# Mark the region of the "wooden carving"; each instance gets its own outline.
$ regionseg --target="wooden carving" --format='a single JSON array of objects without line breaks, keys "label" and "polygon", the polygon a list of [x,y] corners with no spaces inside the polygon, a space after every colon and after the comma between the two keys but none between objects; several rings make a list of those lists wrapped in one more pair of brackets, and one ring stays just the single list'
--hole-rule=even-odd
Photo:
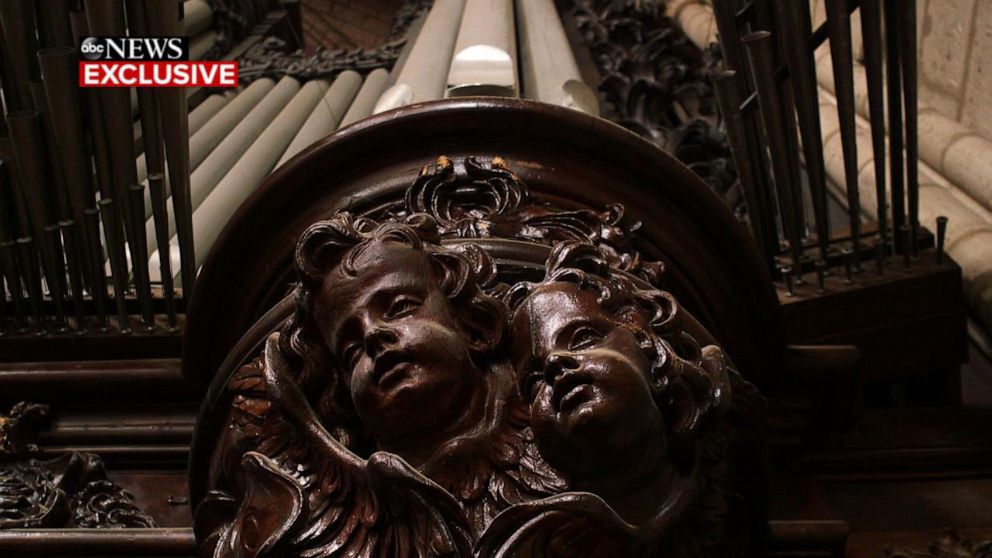
[{"label": "wooden carving", "polygon": [[[685,330],[676,300],[635,275],[657,278],[630,248],[620,224],[623,208],[573,211],[531,198],[524,186],[498,157],[490,164],[441,158],[422,173],[402,203],[358,217],[343,211],[306,229],[295,249],[295,313],[265,342],[263,351],[226,382],[231,404],[214,458],[214,489],[198,504],[195,523],[202,556],[453,556],[730,556],[747,547],[747,539],[763,521],[761,464],[743,455],[760,456],[755,415],[761,397],[733,371],[718,346],[702,346]],[[524,282],[489,256],[483,240],[509,239],[551,249],[543,272]]]}]

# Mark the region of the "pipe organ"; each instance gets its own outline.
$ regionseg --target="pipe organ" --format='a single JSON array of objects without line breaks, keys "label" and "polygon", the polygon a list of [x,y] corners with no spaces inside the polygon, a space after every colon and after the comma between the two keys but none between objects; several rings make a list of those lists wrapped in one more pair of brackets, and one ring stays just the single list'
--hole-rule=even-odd
[{"label": "pipe organ", "polygon": [[[772,461],[744,468],[755,494],[809,464],[827,478],[882,477],[851,448],[834,446],[865,405],[889,405],[910,389],[915,402],[935,406],[953,401],[966,323],[959,268],[943,251],[946,218],[931,233],[918,217],[915,12],[911,2],[823,0],[827,20],[815,28],[806,2],[715,0],[691,5],[714,16],[720,42],[702,50],[690,41],[662,0],[408,0],[397,8],[392,28],[379,48],[346,50],[303,43],[308,0],[0,0],[0,73],[4,115],[0,131],[0,556],[194,556],[204,548],[204,524],[234,541],[239,530],[233,505],[266,493],[279,506],[276,465],[260,459],[245,471],[251,488],[217,504],[213,492],[235,492],[218,471],[230,418],[254,404],[230,395],[286,381],[266,367],[300,363],[269,358],[275,339],[311,316],[297,281],[306,257],[318,263],[343,244],[391,230],[429,251],[471,244],[486,254],[460,280],[485,283],[489,258],[508,283],[536,282],[565,258],[563,243],[593,243],[598,255],[566,273],[588,279],[608,269],[664,311],[680,312],[672,355],[698,342],[707,349],[687,360],[711,374],[713,347],[726,352],[736,389],[761,389],[767,400],[767,426],[750,449]],[[231,90],[79,88],[77,71],[81,36],[186,36],[192,60],[238,60],[240,86]],[[767,508],[763,500],[746,528],[763,542],[750,548],[759,556],[842,556],[850,528],[837,514],[808,517],[802,505]],[[847,184],[830,184],[826,177],[813,51],[823,43],[832,55]],[[862,25],[871,114],[871,146],[856,144],[851,44],[852,20]],[[5,487],[65,477],[48,500],[34,494],[30,519],[7,520]],[[873,448],[862,452],[892,468],[892,476],[924,474],[930,449]],[[975,447],[932,450],[966,460],[948,476],[990,466],[988,440]],[[476,546],[455,556],[510,556],[517,532],[495,553],[484,533],[467,533]],[[334,223],[326,244],[311,254],[295,243],[317,222]],[[875,160],[876,190],[858,189],[858,173],[869,150]],[[361,458],[433,491],[434,477]],[[595,501],[578,500],[565,510],[612,522]],[[98,521],[82,506],[88,494],[117,510]],[[508,284],[482,294],[512,298]],[[554,514],[534,515],[535,533]],[[309,401],[320,415],[332,403]]]}]

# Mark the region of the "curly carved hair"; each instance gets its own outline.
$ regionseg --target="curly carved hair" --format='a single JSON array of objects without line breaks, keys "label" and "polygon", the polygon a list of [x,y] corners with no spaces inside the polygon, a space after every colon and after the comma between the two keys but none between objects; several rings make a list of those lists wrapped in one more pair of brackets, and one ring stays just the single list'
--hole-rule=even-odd
[{"label": "curly carved hair", "polygon": [[337,267],[348,277],[356,277],[359,272],[356,262],[365,250],[376,243],[395,243],[426,254],[440,279],[440,288],[455,308],[454,313],[469,341],[470,351],[478,363],[488,358],[503,341],[506,321],[506,307],[486,292],[496,284],[496,268],[488,255],[475,245],[441,246],[437,222],[427,214],[412,214],[400,222],[380,222],[341,211],[328,220],[313,223],[300,237],[295,250],[295,263],[298,279],[295,289],[296,311],[281,329],[280,349],[296,373],[296,380],[311,397],[319,417],[337,439],[354,451],[364,452],[373,449],[354,408],[349,387],[344,381],[344,370],[338,359],[326,345],[315,320],[315,294],[320,292],[324,278]]},{"label": "curly carved hair", "polygon": [[649,380],[654,398],[666,421],[670,454],[676,460],[688,465],[701,424],[729,403],[730,392],[729,379],[721,363],[707,356],[711,348],[701,349],[698,343],[683,327],[682,313],[675,298],[668,292],[639,286],[630,276],[614,269],[600,249],[591,244],[576,242],[563,242],[554,247],[545,265],[545,276],[539,283],[524,282],[514,285],[503,298],[514,315],[526,299],[540,287],[555,283],[568,283],[595,295],[600,306],[615,319],[616,324],[632,332],[650,362]]}]

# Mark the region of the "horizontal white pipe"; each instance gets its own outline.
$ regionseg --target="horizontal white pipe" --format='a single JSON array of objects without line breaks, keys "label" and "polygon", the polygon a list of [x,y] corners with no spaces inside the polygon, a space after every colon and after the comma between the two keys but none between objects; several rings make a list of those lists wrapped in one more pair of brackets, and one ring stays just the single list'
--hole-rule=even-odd
[{"label": "horizontal white pipe", "polygon": [[380,68],[368,74],[361,88],[339,124],[339,128],[343,128],[353,123],[368,117],[372,114],[375,104],[382,94],[385,88],[389,77],[389,72],[384,69]]},{"label": "horizontal white pipe", "polygon": [[300,152],[314,143],[330,134],[337,129],[338,125],[355,96],[362,82],[361,76],[356,72],[348,70],[338,75],[321,100],[315,107],[276,165],[276,169]]}]

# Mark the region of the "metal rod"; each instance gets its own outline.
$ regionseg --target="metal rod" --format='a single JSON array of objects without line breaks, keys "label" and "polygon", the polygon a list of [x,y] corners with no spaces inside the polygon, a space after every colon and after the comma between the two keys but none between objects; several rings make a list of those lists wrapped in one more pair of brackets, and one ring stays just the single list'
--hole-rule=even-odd
[{"label": "metal rod", "polygon": [[842,251],[845,270],[845,284],[853,284],[853,250],[846,246]]},{"label": "metal rod", "polygon": [[129,325],[126,301],[127,281],[127,274],[123,241],[120,237],[119,226],[119,213],[114,206],[114,199],[101,199],[98,203],[111,266],[111,271],[118,318],[118,325],[120,333],[125,334],[132,332]]},{"label": "metal rod", "polygon": [[[760,108],[771,153],[776,154],[787,154],[783,117],[780,113],[781,104],[778,95],[778,88],[774,86],[774,69],[771,65],[773,43],[769,32],[759,31],[745,36],[742,41],[746,48],[754,75]],[[783,156],[772,156],[772,163],[775,187],[778,193],[783,224],[790,246],[793,270],[801,282],[802,270],[802,237],[797,215],[796,190],[795,185],[790,184],[791,175],[788,163]]]},{"label": "metal rod", "polygon": [[[100,237],[88,238],[89,231],[85,226],[84,210],[94,207],[94,193],[91,161],[87,152],[81,108],[82,104],[77,78],[78,66],[76,49],[71,47],[43,49],[38,53],[47,99],[58,148],[57,153],[62,162],[66,191],[73,221],[83,228],[78,234],[81,239],[79,256],[85,263],[93,259],[91,246],[100,242]],[[83,277],[91,290],[99,279],[91,273],[90,265]]]},{"label": "metal rod", "polygon": [[43,232],[44,236],[45,249],[42,256],[46,259],[46,275],[55,313],[54,320],[55,333],[64,333],[68,328],[65,310],[65,269],[62,251],[60,232],[57,225],[46,225]]},{"label": "metal rod", "polygon": [[901,80],[900,34],[898,22],[900,0],[886,0],[884,13],[886,54],[888,124],[891,185],[890,189],[892,214],[892,225],[895,249],[901,249],[902,239],[900,232],[905,220],[903,152],[903,134]]},{"label": "metal rod", "polygon": [[815,269],[817,277],[818,287],[818,293],[824,293],[826,290],[826,260],[820,259],[815,262]]},{"label": "metal rod", "polygon": [[45,164],[45,147],[42,135],[40,117],[38,111],[14,111],[6,116],[18,169],[20,194],[26,205],[32,238],[39,239],[44,237],[43,230],[45,225],[57,222],[54,211],[47,202],[48,180],[48,169]]},{"label": "metal rod", "polygon": [[88,249],[91,257],[88,261],[90,268],[90,274],[93,280],[89,288],[96,308],[96,313],[99,325],[97,330],[104,331],[109,330],[109,319],[107,313],[107,291],[104,253],[100,240],[100,212],[95,208],[86,208],[84,212],[84,226],[86,230],[86,238],[89,243]]},{"label": "metal rod", "polygon": [[911,232],[907,249],[915,258],[917,251],[917,240],[919,225],[918,137],[917,65],[916,0],[903,0],[900,4],[899,34],[900,42],[900,56],[902,68],[905,122],[906,170],[907,187],[908,219]]},{"label": "metal rod", "polygon": [[787,266],[781,268],[781,273],[782,277],[784,277],[786,285],[786,296],[790,297],[795,296],[794,287],[794,282],[793,273],[791,268]]},{"label": "metal rod", "polygon": [[[156,241],[160,254],[170,254],[167,202],[165,187],[165,180],[163,174],[151,174],[148,178],[153,213]],[[169,329],[174,331],[177,327],[175,296],[173,276],[170,257],[159,257],[160,273]]]},{"label": "metal rod", "polygon": [[828,255],[830,236],[830,227],[827,210],[827,196],[818,95],[813,54],[809,44],[810,26],[809,5],[804,2],[782,2],[776,11],[786,47],[784,53],[789,70],[789,75],[796,106],[805,163],[810,186],[820,258],[826,260]]},{"label": "metal rod", "polygon": [[884,268],[886,253],[886,240],[879,235],[875,238],[875,253],[877,268],[877,273],[878,277],[882,277],[884,274]]},{"label": "metal rod", "polygon": [[[168,166],[169,188],[171,192],[180,254],[183,298],[189,300],[194,286],[196,274],[192,216],[193,208],[190,190],[190,161],[187,102],[185,94],[181,89],[169,88],[157,91]],[[175,2],[152,2],[146,4],[149,32],[154,36],[177,36],[181,31],[179,4]]]},{"label": "metal rod", "polygon": [[883,243],[883,252],[888,242],[888,209],[885,160],[885,127],[883,57],[881,17],[881,0],[862,0],[860,10],[869,108],[876,193],[876,216],[878,231]]},{"label": "metal rod", "polygon": [[0,26],[2,26],[5,43],[5,52],[10,65],[11,79],[4,83],[4,100],[8,111],[30,110],[34,108],[30,87],[30,83],[37,80],[39,74],[35,55],[38,50],[38,45],[35,33],[35,19],[33,3],[29,0],[6,0],[0,3]]},{"label": "metal rod", "polygon": [[23,302],[23,294],[15,252],[15,243],[9,240],[0,242],[0,262],[2,262],[7,286],[10,291],[15,317],[15,328],[20,331],[25,331],[27,328],[27,319]]},{"label": "metal rod", "polygon": [[723,59],[727,69],[738,73],[745,83],[749,82],[750,73],[745,63],[745,55],[739,47],[741,43],[741,38],[736,16],[737,12],[736,8],[737,2],[730,0],[717,0],[712,2],[712,6],[722,49]]},{"label": "metal rod", "polygon": [[851,29],[846,0],[826,0],[827,21],[831,56],[833,68],[844,165],[851,243],[855,259],[854,265],[855,271],[860,270],[861,234],[861,209],[858,176],[856,132],[856,113],[855,104]]},{"label": "metal rod", "polygon": [[938,216],[936,220],[937,226],[937,243],[936,250],[937,264],[942,266],[944,258],[946,234],[948,222],[948,218],[945,216]]},{"label": "metal rod", "polygon": [[40,336],[45,334],[42,315],[43,297],[37,252],[34,245],[34,240],[28,236],[17,239],[16,244],[17,255],[29,298],[31,309],[35,324],[35,333]]},{"label": "metal rod", "polygon": [[[904,244],[903,255],[904,265],[907,270],[911,268],[912,254],[908,247],[908,244]],[[912,232],[911,227],[907,224],[903,224],[900,228],[900,235],[903,239],[903,242],[908,243]]]},{"label": "metal rod", "polygon": [[770,271],[774,268],[778,246],[777,233],[775,229],[774,215],[764,202],[748,150],[748,144],[741,111],[741,102],[740,85],[737,73],[731,70],[720,73],[711,79],[724,122],[735,163],[747,206],[751,228]]},{"label": "metal rod", "polygon": [[85,333],[87,329],[83,279],[85,266],[85,261],[81,259],[81,244],[78,232],[78,226],[73,220],[64,220],[59,223],[59,227],[63,240],[73,303],[73,308],[76,321],[76,328],[78,333]]},{"label": "metal rod", "polygon": [[38,31],[38,36],[42,48],[59,47],[69,47],[74,45],[69,15],[69,3],[65,0],[35,0]]},{"label": "metal rod", "polygon": [[[133,257],[138,259],[132,262],[133,268],[142,272],[135,274],[135,289],[137,294],[142,322],[141,328],[147,332],[154,331],[154,315],[148,268],[148,262],[147,241],[144,227],[136,227],[137,237],[131,251]],[[144,211],[144,200],[145,194],[144,187],[139,184],[134,184],[129,187],[129,202],[131,206],[131,214],[135,216],[142,215]]]},{"label": "metal rod", "polygon": [[50,166],[49,179],[47,185],[46,196],[49,202],[58,208],[58,217],[63,220],[71,217],[67,195],[63,167],[52,119],[47,102],[44,85],[40,81],[31,83],[31,88],[37,109],[44,142],[44,162]]}]

